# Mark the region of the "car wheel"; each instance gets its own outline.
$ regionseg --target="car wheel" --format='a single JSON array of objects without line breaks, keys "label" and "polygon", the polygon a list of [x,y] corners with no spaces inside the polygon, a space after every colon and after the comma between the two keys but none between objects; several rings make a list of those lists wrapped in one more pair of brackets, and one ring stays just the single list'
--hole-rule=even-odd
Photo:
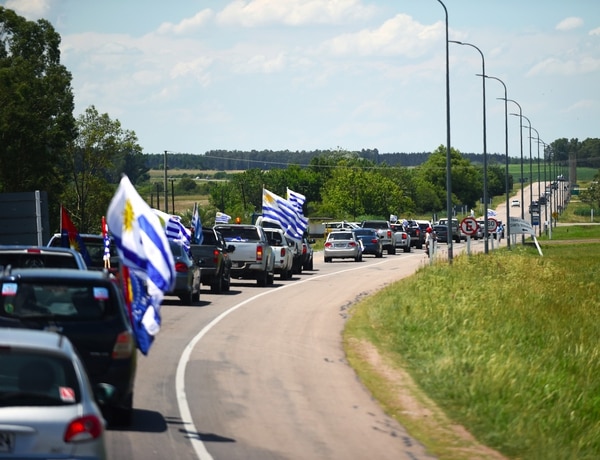
[{"label": "car wheel", "polygon": [[268,271],[264,270],[266,271],[260,273],[257,279],[257,285],[261,287],[265,287],[268,283],[268,280],[269,276]]},{"label": "car wheel", "polygon": [[109,409],[109,417],[110,425],[114,426],[123,427],[128,427],[132,425],[133,419],[133,393],[127,399],[124,406],[111,406]]},{"label": "car wheel", "polygon": [[313,270],[313,261],[312,256],[309,262],[308,268],[307,269],[311,271]]},{"label": "car wheel", "polygon": [[411,248],[412,247],[408,246],[404,248],[404,253],[409,253],[411,252]]},{"label": "car wheel", "polygon": [[331,262],[331,258],[329,257],[325,257],[324,260],[325,263],[329,263]]},{"label": "car wheel", "polygon": [[224,293],[230,291],[230,278],[228,275],[223,281],[222,284]]},{"label": "car wheel", "polygon": [[211,292],[217,294],[221,294],[223,289],[222,286],[222,278],[218,275],[212,282],[210,288],[211,286]]},{"label": "car wheel", "polygon": [[388,255],[395,255],[396,253],[396,249],[395,247],[391,247],[389,248],[388,249]]},{"label": "car wheel", "polygon": [[383,256],[383,251],[379,251],[381,252],[376,252],[375,257],[378,258],[382,258]]},{"label": "car wheel", "polygon": [[200,293],[198,292],[193,294],[192,295],[192,302],[195,303],[199,302],[200,300]]},{"label": "car wheel", "polygon": [[186,293],[179,296],[180,300],[180,303],[183,305],[192,305],[193,301],[193,296],[191,291],[186,292]]},{"label": "car wheel", "polygon": [[420,250],[421,249],[423,249],[423,245],[422,243],[418,243],[416,247],[416,248]]}]

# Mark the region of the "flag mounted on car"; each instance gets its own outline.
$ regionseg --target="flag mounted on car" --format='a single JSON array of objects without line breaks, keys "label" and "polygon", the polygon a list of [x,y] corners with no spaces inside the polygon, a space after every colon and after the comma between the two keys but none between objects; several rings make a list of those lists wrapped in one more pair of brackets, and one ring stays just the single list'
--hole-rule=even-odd
[{"label": "flag mounted on car", "polygon": [[217,212],[216,215],[215,219],[215,223],[223,223],[228,224],[232,217],[222,212]]},{"label": "flag mounted on car", "polygon": [[122,268],[122,279],[138,347],[143,354],[147,354],[151,344],[160,328],[160,308],[165,292],[172,290],[175,279],[174,260],[165,231],[158,217],[139,195],[127,177],[123,176],[117,190],[110,203],[107,214],[107,222],[118,250]]},{"label": "flag mounted on car", "polygon": [[92,262],[91,259],[83,240],[64,207],[61,204],[61,246],[64,247],[74,249],[80,252],[85,261],[90,266]]},{"label": "flag mounted on car", "polygon": [[301,241],[304,233],[308,227],[308,222],[303,216],[299,215],[294,205],[289,201],[273,193],[266,189],[263,189],[262,214],[263,220],[278,223],[288,237],[297,242]]},{"label": "flag mounted on car", "polygon": [[195,203],[191,221],[192,233],[192,244],[202,244],[203,238],[202,226],[199,214],[198,204]]}]

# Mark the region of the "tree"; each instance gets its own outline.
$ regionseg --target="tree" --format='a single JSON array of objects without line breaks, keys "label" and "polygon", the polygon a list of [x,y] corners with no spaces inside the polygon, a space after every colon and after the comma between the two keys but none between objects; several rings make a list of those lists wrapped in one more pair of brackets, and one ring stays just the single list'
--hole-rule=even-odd
[{"label": "tree", "polygon": [[76,136],[73,112],[74,107],[70,73],[60,62],[60,37],[48,21],[42,19],[35,22],[28,21],[10,10],[0,6],[0,192],[15,192],[45,190],[48,194],[51,204],[51,218],[54,223],[58,221],[58,197],[66,187],[64,166],[67,158],[67,146]]},{"label": "tree", "polygon": [[[470,207],[474,206],[483,195],[482,177],[481,172],[466,159],[463,158],[458,150],[452,148],[450,153],[451,155],[451,166],[452,200],[453,204],[463,204]],[[440,145],[430,156],[427,161],[423,164],[419,171],[419,176],[422,181],[431,183],[441,203],[445,203],[447,194],[446,187],[446,146]]]},{"label": "tree", "polygon": [[[78,136],[71,144],[70,148],[69,169],[72,187],[63,197],[64,203],[73,209],[72,214],[77,216],[80,232],[100,231],[101,219],[109,205],[113,188],[112,184],[116,184],[126,169],[127,159],[141,154],[141,148],[137,143],[137,139],[134,132],[123,130],[118,120],[111,120],[108,114],[99,114],[95,106],[90,106],[77,119]],[[139,176],[140,168],[134,168],[132,182]]]}]

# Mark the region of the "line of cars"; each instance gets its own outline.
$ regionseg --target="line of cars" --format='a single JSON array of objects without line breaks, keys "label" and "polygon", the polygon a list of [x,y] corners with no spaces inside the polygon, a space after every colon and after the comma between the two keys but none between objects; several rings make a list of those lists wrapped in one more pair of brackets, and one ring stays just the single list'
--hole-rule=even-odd
[{"label": "line of cars", "polygon": [[108,424],[129,425],[132,419],[134,386],[137,363],[136,345],[122,290],[117,278],[107,270],[90,269],[79,252],[69,248],[49,247],[0,246],[0,458],[77,458],[106,459],[105,430]]},{"label": "line of cars", "polygon": [[387,251],[388,255],[395,255],[397,249],[401,249],[405,252],[410,252],[413,246],[422,247],[420,226],[415,233],[416,237],[414,243],[411,242],[411,236],[402,224],[393,224],[384,220],[366,220],[358,224],[352,224],[347,227],[341,227],[333,229],[327,233],[324,245],[324,260],[327,264],[337,258],[342,259],[353,259],[357,262],[361,261],[363,255],[370,254],[378,258],[383,257],[383,252]]}]

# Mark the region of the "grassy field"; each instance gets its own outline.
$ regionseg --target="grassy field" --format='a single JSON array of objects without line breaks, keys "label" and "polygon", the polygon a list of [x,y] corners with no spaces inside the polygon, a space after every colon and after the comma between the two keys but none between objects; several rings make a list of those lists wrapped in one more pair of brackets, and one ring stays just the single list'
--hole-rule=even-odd
[{"label": "grassy field", "polygon": [[[469,450],[470,443],[462,437],[448,434],[452,425],[461,424],[482,443],[497,450],[509,458],[538,459],[600,459],[600,343],[600,313],[597,286],[600,243],[549,245],[543,248],[544,256],[540,257],[534,248],[518,246],[511,251],[498,250],[486,255],[456,257],[452,266],[442,262],[420,269],[415,276],[405,279],[362,301],[353,308],[343,337],[349,360],[365,384],[388,412],[408,428],[440,459],[487,458],[473,457]],[[431,417],[417,417],[415,407],[404,407],[397,397],[398,391],[390,391],[390,380],[366,360],[359,344],[366,342],[374,344],[391,368],[406,371],[416,384],[412,394],[426,409]],[[600,226],[556,227],[554,238],[600,238]]]}]

